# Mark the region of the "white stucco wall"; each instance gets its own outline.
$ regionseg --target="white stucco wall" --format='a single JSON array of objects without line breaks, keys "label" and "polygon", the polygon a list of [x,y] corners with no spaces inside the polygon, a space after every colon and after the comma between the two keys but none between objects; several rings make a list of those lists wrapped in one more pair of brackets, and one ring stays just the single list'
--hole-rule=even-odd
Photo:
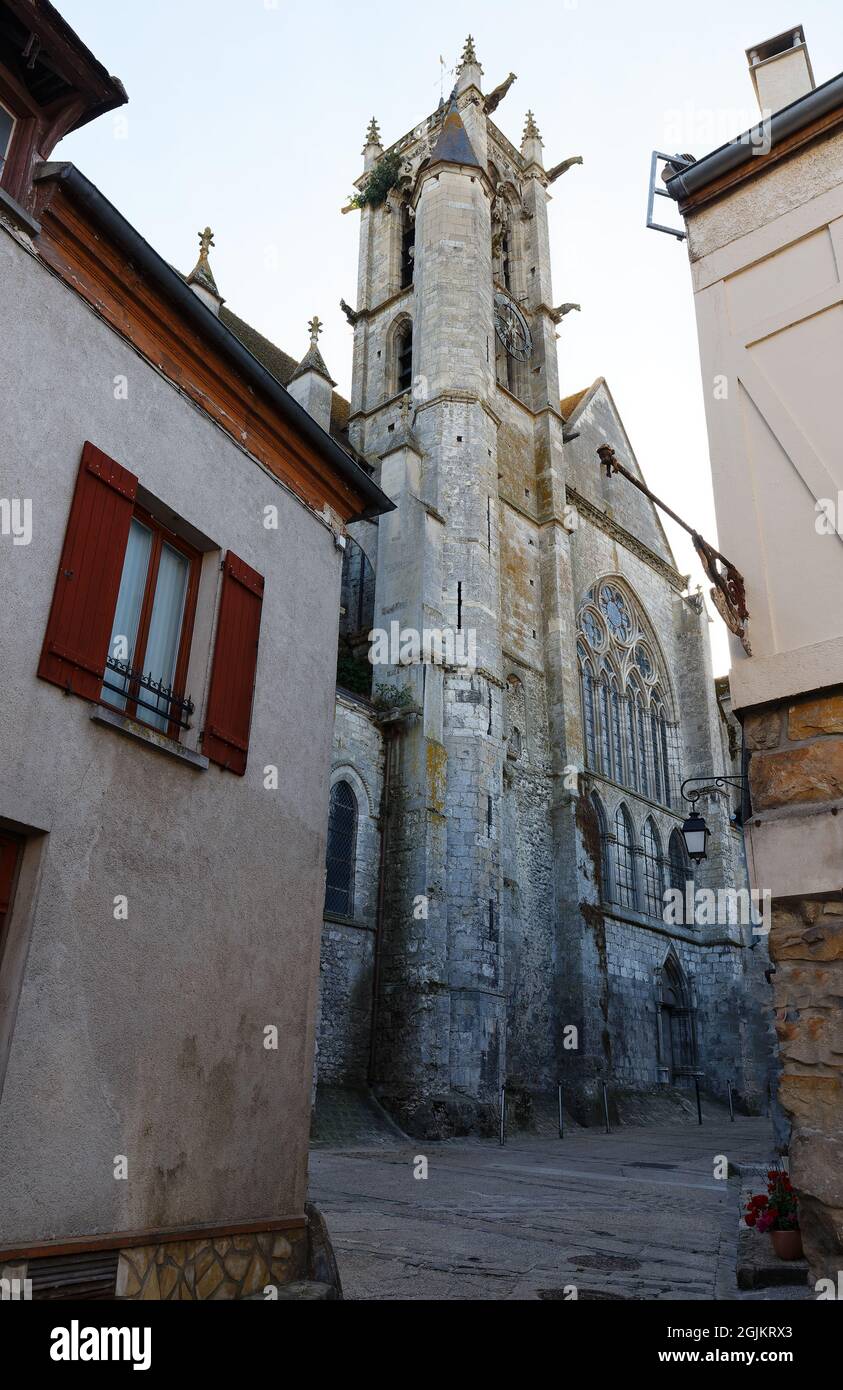
[{"label": "white stucco wall", "polygon": [[752,657],[732,639],[732,702],[738,710],[843,681],[843,609],[833,599],[843,584],[843,469],[840,462],[838,407],[840,368],[843,357],[843,135],[834,133],[761,172],[687,217],[720,548],[745,576]]},{"label": "white stucco wall", "polygon": [[[7,1026],[17,1004],[0,1105],[1,1243],[251,1220],[301,1214],[304,1199],[334,691],[340,559],[329,530],[107,327],[76,295],[0,228],[0,496],[32,499],[33,536],[27,547],[0,535],[0,819],[44,833],[28,841],[0,985],[0,1009]],[[35,677],[83,442],[88,439],[138,476],[143,487],[212,543],[203,568],[187,688],[197,707],[189,745],[203,727],[221,554],[230,549],[266,577],[248,769],[242,780],[217,768],[197,770],[90,719],[94,707]],[[114,921],[114,898],[128,896],[129,921]],[[279,790],[264,790],[264,768],[279,768]],[[278,1051],[264,1050],[264,1028],[278,1026]],[[264,507],[279,508],[279,529],[264,529]],[[128,1159],[128,1181],[113,1178],[117,1154]],[[114,378],[127,377],[128,400],[115,400]]]}]

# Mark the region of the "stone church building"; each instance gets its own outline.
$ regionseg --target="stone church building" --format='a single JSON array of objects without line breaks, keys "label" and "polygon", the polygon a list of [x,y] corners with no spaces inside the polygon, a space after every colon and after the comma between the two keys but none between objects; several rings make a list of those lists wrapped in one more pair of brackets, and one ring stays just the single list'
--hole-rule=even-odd
[{"label": "stone church building", "polygon": [[[707,611],[676,565],[655,507],[622,478],[605,479],[595,451],[606,442],[637,477],[638,465],[605,380],[562,400],[557,359],[560,326],[571,305],[554,305],[548,235],[549,188],[577,159],[548,168],[532,113],[517,149],[490,118],[514,79],[483,96],[481,68],[469,39],[450,101],[386,150],[372,121],[357,189],[361,220],[357,306],[342,305],[354,330],[353,388],[347,419],[314,342],[290,386],[303,398],[321,381],[323,415],[332,413],[397,509],[376,521],[353,524],[345,561],[329,831],[317,1068],[320,1087],[370,1088],[408,1132],[437,1136],[490,1127],[504,1084],[520,1115],[563,1081],[567,1106],[582,1120],[593,1116],[603,1080],[612,1094],[694,1082],[722,1098],[728,1080],[751,1109],[766,1103],[765,942],[730,911],[686,924],[665,921],[665,887],[745,888],[743,840],[729,796],[715,792],[700,802],[712,830],[709,858],[693,872],[683,847],[681,778],[737,770],[735,729],[712,676]],[[388,652],[388,662],[368,663],[372,633],[447,632],[473,639],[471,665]]]}]

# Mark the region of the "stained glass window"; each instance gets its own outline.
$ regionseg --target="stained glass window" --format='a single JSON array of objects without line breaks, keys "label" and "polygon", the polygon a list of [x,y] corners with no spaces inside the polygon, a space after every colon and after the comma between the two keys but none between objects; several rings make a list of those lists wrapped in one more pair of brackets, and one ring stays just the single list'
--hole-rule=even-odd
[{"label": "stained glass window", "polygon": [[625,593],[620,583],[604,582],[587,594],[579,616],[578,653],[580,658],[586,766],[665,806],[675,805],[679,780],[677,729],[666,714],[670,706],[653,636],[635,599]]},{"label": "stained glass window", "polygon": [[628,641],[632,634],[633,628],[632,618],[623,595],[618,589],[610,585],[604,585],[600,592],[600,607],[613,637],[622,642]]},{"label": "stained glass window", "polygon": [[325,910],[344,916],[351,916],[353,912],[353,886],[357,831],[358,810],[357,799],[351,786],[345,781],[338,781],[331,790],[328,833]]}]

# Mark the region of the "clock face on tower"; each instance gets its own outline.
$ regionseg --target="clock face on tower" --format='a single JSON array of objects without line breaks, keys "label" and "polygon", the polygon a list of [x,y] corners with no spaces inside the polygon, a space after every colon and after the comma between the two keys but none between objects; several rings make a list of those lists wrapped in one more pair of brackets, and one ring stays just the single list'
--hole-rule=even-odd
[{"label": "clock face on tower", "polygon": [[507,295],[497,292],[494,299],[495,328],[498,337],[509,355],[519,361],[527,361],[532,353],[533,344],[531,331],[523,313]]}]

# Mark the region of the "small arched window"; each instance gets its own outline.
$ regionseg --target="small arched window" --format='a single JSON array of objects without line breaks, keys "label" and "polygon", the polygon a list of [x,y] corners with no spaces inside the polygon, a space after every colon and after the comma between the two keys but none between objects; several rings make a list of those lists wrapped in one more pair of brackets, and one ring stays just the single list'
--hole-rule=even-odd
[{"label": "small arched window", "polygon": [[631,820],[626,806],[622,803],[616,811],[614,822],[614,852],[612,866],[612,877],[613,901],[620,906],[635,909],[637,905],[637,890],[634,843],[634,835]]},{"label": "small arched window", "polygon": [[340,915],[349,917],[353,916],[354,873],[357,833],[358,805],[356,796],[348,781],[338,781],[331,790],[328,835],[325,910]]},{"label": "small arched window", "polygon": [[664,905],[664,887],[661,843],[657,828],[650,817],[643,826],[642,835],[645,910],[649,916],[662,918]]},{"label": "small arched window", "polygon": [[401,393],[412,388],[412,322],[408,319],[404,319],[395,334],[394,344],[396,393]]}]

